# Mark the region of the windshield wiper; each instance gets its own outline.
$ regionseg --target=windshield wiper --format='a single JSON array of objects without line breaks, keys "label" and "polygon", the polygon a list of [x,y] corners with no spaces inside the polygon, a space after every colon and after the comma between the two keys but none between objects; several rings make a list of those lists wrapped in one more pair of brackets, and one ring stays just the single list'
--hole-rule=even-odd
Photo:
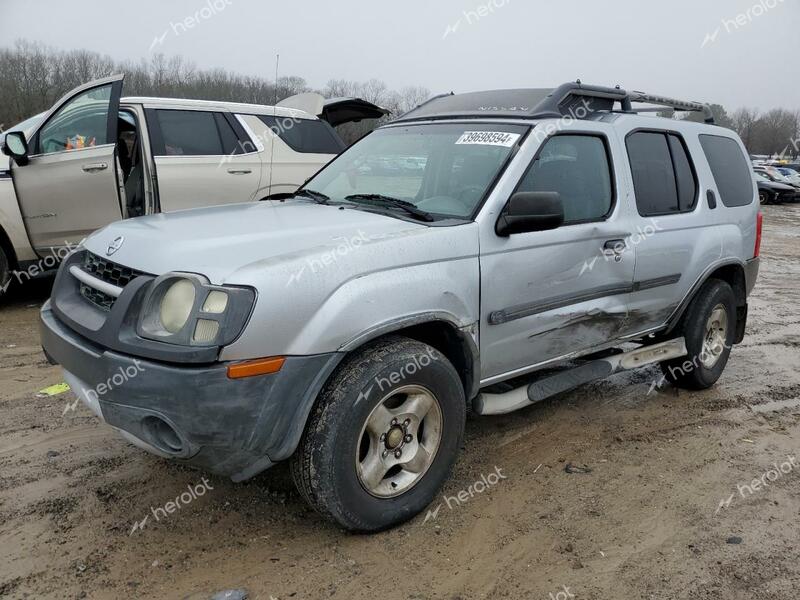
[{"label": "windshield wiper", "polygon": [[405,211],[421,220],[428,222],[434,221],[433,215],[417,207],[412,203],[401,199],[379,194],[354,194],[344,198],[345,200],[357,203],[360,202],[375,203],[389,207],[397,208]]},{"label": "windshield wiper", "polygon": [[323,193],[312,190],[306,189],[302,189],[292,194],[296,197],[307,197],[311,199],[320,204],[329,205],[330,197]]},{"label": "windshield wiper", "polygon": [[298,197],[306,197],[311,199],[320,204],[329,204],[330,198],[325,194],[311,190],[304,189],[293,192],[283,192],[272,194],[266,197],[265,200],[283,201]]}]

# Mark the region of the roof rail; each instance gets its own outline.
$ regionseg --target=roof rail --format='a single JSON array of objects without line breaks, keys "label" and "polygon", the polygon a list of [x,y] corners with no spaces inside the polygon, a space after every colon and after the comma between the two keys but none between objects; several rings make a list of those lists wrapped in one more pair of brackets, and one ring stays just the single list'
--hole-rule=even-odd
[{"label": "roof rail", "polygon": [[586,85],[579,81],[564,84],[555,89],[524,89],[498,90],[457,94],[443,94],[432,98],[398,118],[397,121],[414,121],[435,119],[500,117],[537,119],[571,117],[577,119],[584,119],[596,113],[614,112],[617,103],[623,113],[652,112],[652,109],[635,109],[633,103],[654,105],[680,111],[704,112],[706,123],[714,124],[714,118],[710,106],[702,103],[678,100],[637,91],[629,92],[619,87],[609,87]]}]

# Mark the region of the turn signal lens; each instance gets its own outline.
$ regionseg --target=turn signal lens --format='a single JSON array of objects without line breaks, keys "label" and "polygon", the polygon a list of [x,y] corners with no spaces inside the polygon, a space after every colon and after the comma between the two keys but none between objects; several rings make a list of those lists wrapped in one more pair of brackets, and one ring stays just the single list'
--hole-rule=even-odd
[{"label": "turn signal lens", "polygon": [[235,363],[228,366],[228,377],[232,379],[246,378],[260,375],[271,374],[279,372],[285,363],[285,357],[272,357],[267,358]]}]

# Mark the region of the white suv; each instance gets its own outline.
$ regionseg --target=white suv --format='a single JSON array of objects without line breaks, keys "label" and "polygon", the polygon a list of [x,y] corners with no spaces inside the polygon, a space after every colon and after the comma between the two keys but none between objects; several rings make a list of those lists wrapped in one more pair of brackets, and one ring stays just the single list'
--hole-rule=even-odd
[{"label": "white suv", "polygon": [[57,249],[74,245],[94,231],[117,220],[162,212],[262,199],[276,193],[293,192],[346,147],[332,126],[360,119],[381,117],[389,112],[363,100],[348,98],[326,101],[317,94],[305,94],[285,100],[276,107],[223,102],[158,98],[121,98],[122,74],[84,84],[67,94],[44,115],[6,135],[3,151],[12,160],[0,166],[0,288],[7,283],[14,269],[22,270]]}]

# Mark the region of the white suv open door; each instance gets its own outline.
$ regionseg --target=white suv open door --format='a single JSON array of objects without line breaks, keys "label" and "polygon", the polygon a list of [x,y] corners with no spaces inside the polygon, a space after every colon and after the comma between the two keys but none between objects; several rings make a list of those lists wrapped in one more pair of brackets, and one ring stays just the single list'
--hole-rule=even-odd
[{"label": "white suv open door", "polygon": [[119,103],[124,75],[116,75],[85,84],[71,91],[55,104],[28,141],[28,164],[12,161],[12,177],[31,244],[40,254],[50,249],[75,244],[92,232],[122,218],[116,162]]}]

